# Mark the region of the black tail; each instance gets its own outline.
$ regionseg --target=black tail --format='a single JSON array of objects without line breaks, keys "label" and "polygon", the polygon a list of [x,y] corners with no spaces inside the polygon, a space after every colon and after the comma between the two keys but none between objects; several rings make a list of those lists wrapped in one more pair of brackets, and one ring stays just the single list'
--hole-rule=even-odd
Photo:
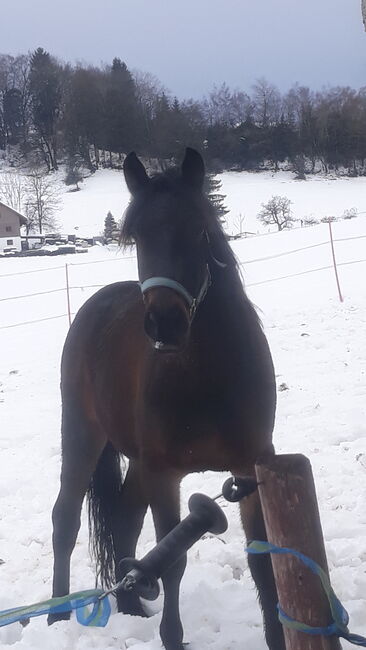
[{"label": "black tail", "polygon": [[96,469],[91,479],[87,494],[88,502],[90,549],[96,563],[97,571],[97,581],[99,578],[103,587],[108,588],[115,583],[115,552],[112,531],[112,520],[123,486],[123,471],[121,465],[121,454],[117,452],[111,444],[107,443],[98,462]]}]

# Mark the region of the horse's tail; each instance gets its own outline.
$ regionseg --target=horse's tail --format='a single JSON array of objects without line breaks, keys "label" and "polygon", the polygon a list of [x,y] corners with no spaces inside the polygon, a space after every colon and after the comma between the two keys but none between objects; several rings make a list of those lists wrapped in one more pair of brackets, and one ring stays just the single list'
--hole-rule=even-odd
[{"label": "horse's tail", "polygon": [[115,450],[111,443],[107,443],[99,459],[97,466],[91,479],[87,494],[88,502],[90,549],[92,555],[96,563],[97,578],[105,588],[111,587],[115,582],[115,551],[112,532],[112,519],[115,515],[117,503],[123,488],[123,472],[121,464],[121,454]]}]

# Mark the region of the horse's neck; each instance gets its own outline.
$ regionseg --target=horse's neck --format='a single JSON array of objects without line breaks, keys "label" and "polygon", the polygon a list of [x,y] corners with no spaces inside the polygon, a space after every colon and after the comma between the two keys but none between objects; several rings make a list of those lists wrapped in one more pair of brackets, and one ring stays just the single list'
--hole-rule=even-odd
[{"label": "horse's neck", "polygon": [[212,283],[207,294],[207,299],[211,312],[222,315],[227,315],[223,322],[227,322],[231,316],[235,316],[239,319],[249,302],[244,290],[237,268],[217,268],[212,275]]},{"label": "horse's neck", "polygon": [[205,339],[209,340],[211,345],[227,346],[228,350],[238,349],[246,330],[253,324],[259,322],[256,313],[244,291],[240,277],[236,268],[225,268],[223,269],[215,269],[212,275],[212,283],[208,291],[204,302],[199,309],[197,317],[202,344],[205,345]]}]

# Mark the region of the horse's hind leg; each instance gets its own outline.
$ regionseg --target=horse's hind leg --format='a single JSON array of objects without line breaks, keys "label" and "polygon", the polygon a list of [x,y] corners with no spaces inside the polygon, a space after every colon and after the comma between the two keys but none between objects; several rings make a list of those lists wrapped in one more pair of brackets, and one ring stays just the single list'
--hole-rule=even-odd
[{"label": "horse's hind leg", "polygon": [[[66,406],[64,401],[62,427],[62,461],[60,490],[52,512],[53,528],[54,570],[53,577],[53,597],[63,596],[69,593],[70,571],[70,560],[80,526],[80,516],[83,500],[88,488],[89,482],[105,443],[105,438],[96,431],[96,427],[87,423],[84,416],[76,406]],[[57,620],[68,619],[70,614],[49,614],[48,623],[50,624]]]},{"label": "horse's hind leg", "polygon": [[[135,557],[136,546],[141,530],[148,503],[143,493],[141,482],[140,467],[138,461],[130,460],[129,466],[118,501],[116,502],[112,516],[112,532],[115,555],[116,569],[116,581],[119,582],[123,577],[119,568],[119,564],[122,559],[128,557]],[[144,616],[145,614],[139,598],[136,594],[130,591],[125,591],[120,589],[117,593],[117,599],[118,611],[128,614]]]},{"label": "horse's hind leg", "polygon": [[[263,612],[265,635],[268,646],[270,650],[285,650],[285,645],[282,626],[278,619],[277,603],[278,599],[271,561],[269,554],[263,555],[255,555],[248,554],[248,562],[250,570],[258,591],[259,599]],[[248,542],[255,540],[267,540],[262,512],[258,492],[256,492],[240,502],[240,508],[244,530]]]},{"label": "horse's hind leg", "polygon": [[[180,522],[180,495],[179,490],[180,478],[172,472],[165,472],[163,475],[151,472],[146,475],[146,488],[150,497],[150,502],[155,526],[157,542],[166,535]],[[164,603],[160,631],[161,638],[166,650],[183,650],[183,629],[179,612],[179,592],[180,584],[186,565],[186,555],[182,555],[162,576],[164,591]]]}]

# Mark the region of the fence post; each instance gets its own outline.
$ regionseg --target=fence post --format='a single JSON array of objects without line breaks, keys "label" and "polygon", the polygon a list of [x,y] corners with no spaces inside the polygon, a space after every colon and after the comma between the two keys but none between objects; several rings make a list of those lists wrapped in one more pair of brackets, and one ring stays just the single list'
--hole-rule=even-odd
[{"label": "fence post", "polygon": [[65,266],[66,278],[66,284],[67,302],[68,314],[69,326],[71,326],[71,316],[70,297],[69,277],[68,272],[68,265],[66,262]]},{"label": "fence post", "polygon": [[329,231],[330,235],[330,239],[332,254],[333,263],[335,274],[338,291],[340,302],[343,302],[343,297],[341,291],[336,262],[334,246],[331,221],[328,221]]},{"label": "fence post", "polygon": [[[314,560],[328,573],[327,563],[315,489],[310,460],[299,453],[267,457],[257,463],[256,472],[268,541],[278,546],[289,547],[301,552]],[[279,555],[271,554],[271,558],[274,571],[280,605],[284,612],[296,620],[312,626],[326,626],[333,621],[327,599],[319,579],[295,557],[291,555]],[[338,637],[312,636],[305,633],[284,627],[286,650],[340,650],[341,646]]]}]

